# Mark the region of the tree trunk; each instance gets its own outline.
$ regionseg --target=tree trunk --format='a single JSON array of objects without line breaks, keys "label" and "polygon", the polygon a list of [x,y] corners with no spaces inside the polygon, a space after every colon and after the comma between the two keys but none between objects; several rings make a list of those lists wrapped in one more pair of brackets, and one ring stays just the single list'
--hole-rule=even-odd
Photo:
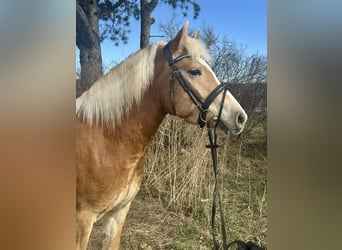
[{"label": "tree trunk", "polygon": [[150,33],[150,28],[153,23],[154,23],[154,20],[155,19],[151,18],[151,14],[154,9],[158,3],[158,0],[151,0],[151,2],[148,2],[148,0],[140,0],[141,18],[141,28],[140,43],[140,47],[141,49],[146,47],[149,43]]},{"label": "tree trunk", "polygon": [[90,88],[91,85],[103,74],[102,69],[102,60],[100,43],[99,20],[98,15],[97,0],[77,0],[76,5],[76,43],[80,51],[81,79],[82,80],[78,82],[82,85],[76,87],[76,96],[79,96],[81,93]]}]

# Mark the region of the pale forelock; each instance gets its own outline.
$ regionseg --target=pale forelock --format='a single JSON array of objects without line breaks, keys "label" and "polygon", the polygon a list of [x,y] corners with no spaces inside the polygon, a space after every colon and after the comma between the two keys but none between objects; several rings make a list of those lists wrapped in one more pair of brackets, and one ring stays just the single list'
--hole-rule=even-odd
[{"label": "pale forelock", "polygon": [[194,60],[198,60],[200,58],[204,59],[206,61],[210,61],[211,59],[210,53],[209,52],[205,44],[199,40],[188,36],[185,42],[185,47]]},{"label": "pale forelock", "polygon": [[140,105],[142,96],[145,92],[152,82],[154,75],[154,63],[157,49],[160,43],[156,43],[132,55],[120,64],[111,70],[105,75],[95,82],[91,88],[76,99],[76,114],[89,124],[105,124],[114,126],[121,120],[123,116],[129,112],[134,104]]}]

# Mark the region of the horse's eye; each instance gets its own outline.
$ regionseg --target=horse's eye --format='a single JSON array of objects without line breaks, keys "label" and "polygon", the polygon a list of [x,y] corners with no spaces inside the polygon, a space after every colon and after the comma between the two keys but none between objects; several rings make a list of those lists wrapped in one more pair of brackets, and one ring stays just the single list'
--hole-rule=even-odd
[{"label": "horse's eye", "polygon": [[189,74],[193,76],[197,76],[201,75],[201,71],[198,69],[192,69],[188,71]]}]

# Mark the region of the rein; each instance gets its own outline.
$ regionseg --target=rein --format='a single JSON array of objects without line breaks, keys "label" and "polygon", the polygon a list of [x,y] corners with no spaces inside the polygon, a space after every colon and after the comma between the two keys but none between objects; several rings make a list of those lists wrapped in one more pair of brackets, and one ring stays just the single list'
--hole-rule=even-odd
[{"label": "rein", "polygon": [[217,206],[217,200],[219,207],[220,219],[222,239],[222,249],[226,250],[234,245],[238,245],[238,250],[265,250],[265,248],[260,247],[254,243],[250,241],[246,242],[239,240],[235,240],[228,244],[226,226],[225,228],[225,223],[223,210],[221,197],[220,192],[218,188],[218,182],[217,149],[219,146],[217,143],[217,135],[216,130],[218,122],[217,120],[214,129],[212,129],[208,121],[207,128],[209,141],[209,145],[205,146],[210,149],[212,158],[214,175],[214,186],[212,207],[211,222],[211,226],[214,248],[214,250],[219,250],[220,246],[215,234],[215,221]]},{"label": "rein", "polygon": [[[183,55],[173,59],[170,49],[170,43],[167,43],[163,49],[163,53],[169,64],[172,70],[172,74],[170,78],[170,96],[173,114],[176,114],[175,104],[173,91],[174,77],[175,76],[182,87],[187,94],[200,111],[197,123],[198,123],[201,128],[207,125],[209,144],[205,146],[210,149],[212,158],[214,175],[215,181],[214,185],[212,209],[211,220],[211,226],[213,239],[214,249],[219,250],[220,246],[215,234],[215,222],[217,203],[217,198],[219,207],[222,239],[222,248],[225,250],[236,244],[238,246],[238,250],[265,250],[265,248],[261,248],[251,241],[245,242],[238,240],[233,241],[228,244],[223,210],[221,196],[218,187],[218,182],[217,149],[219,146],[217,143],[217,135],[216,130],[218,126],[220,119],[226,94],[228,90],[227,85],[223,83],[219,84],[207,97],[203,102],[201,99],[186,81],[181,73],[178,69],[175,64],[183,59],[191,57],[189,54]],[[206,116],[210,105],[221,92],[223,92],[218,115],[210,120],[206,121]],[[215,122],[215,123],[212,129],[211,122]]]}]

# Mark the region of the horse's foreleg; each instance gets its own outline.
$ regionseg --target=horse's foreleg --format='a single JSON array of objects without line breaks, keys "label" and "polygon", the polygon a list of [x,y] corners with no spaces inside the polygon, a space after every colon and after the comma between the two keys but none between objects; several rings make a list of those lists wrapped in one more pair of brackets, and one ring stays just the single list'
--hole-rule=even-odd
[{"label": "horse's foreleg", "polygon": [[82,211],[77,211],[77,215],[76,234],[76,249],[79,250],[86,250],[88,242],[92,229],[95,218],[94,214]]},{"label": "horse's foreleg", "polygon": [[120,245],[120,240],[122,229],[124,223],[131,204],[132,203],[129,203],[119,210],[114,212],[110,212],[102,219],[103,223],[103,229],[105,237],[103,241],[103,245],[102,250],[118,250]]}]

